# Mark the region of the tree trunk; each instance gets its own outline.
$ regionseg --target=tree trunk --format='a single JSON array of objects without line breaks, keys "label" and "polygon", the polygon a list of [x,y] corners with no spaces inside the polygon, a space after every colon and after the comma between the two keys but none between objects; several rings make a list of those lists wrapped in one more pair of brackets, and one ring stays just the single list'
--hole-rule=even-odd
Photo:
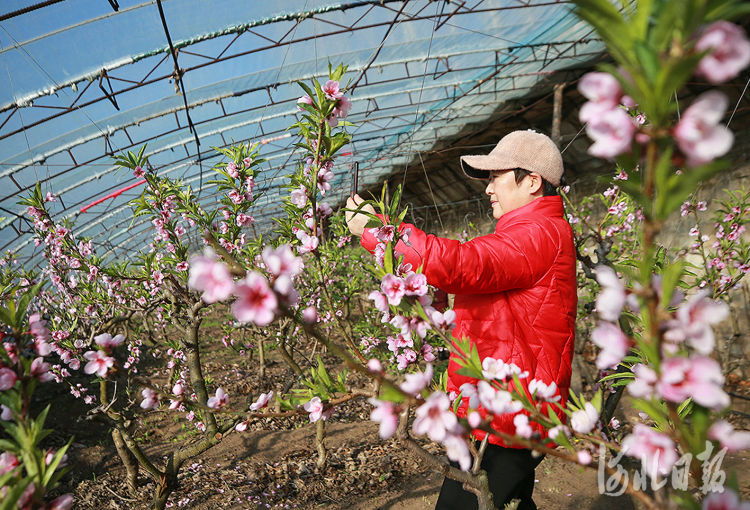
[{"label": "tree trunk", "polygon": [[324,442],[325,438],[325,422],[321,417],[316,423],[316,431],[315,442],[318,453],[317,466],[322,472],[325,468],[326,463],[327,459],[327,454]]},{"label": "tree trunk", "polygon": [[134,455],[129,450],[125,444],[121,434],[118,429],[113,429],[111,433],[117,452],[126,470],[126,481],[130,495],[135,497],[138,487],[137,478],[139,467]]}]

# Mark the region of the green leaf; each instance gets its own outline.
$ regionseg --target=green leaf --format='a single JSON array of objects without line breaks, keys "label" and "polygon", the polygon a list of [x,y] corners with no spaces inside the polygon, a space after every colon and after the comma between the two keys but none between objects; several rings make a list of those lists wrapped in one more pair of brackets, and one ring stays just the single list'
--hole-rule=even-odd
[{"label": "green leaf", "polygon": [[16,311],[15,318],[15,322],[17,325],[21,325],[25,316],[27,307],[43,286],[43,282],[39,282],[30,289],[25,292],[21,297],[18,302],[18,307]]},{"label": "green leaf", "polygon": [[381,387],[378,399],[380,400],[393,402],[396,403],[400,403],[404,401],[404,395],[392,386],[386,384]]},{"label": "green leaf", "polygon": [[653,84],[656,83],[660,67],[659,57],[650,47],[639,41],[634,42],[634,49],[639,62],[642,68],[645,73],[649,83]]},{"label": "green leaf", "polygon": [[679,259],[672,264],[667,265],[662,272],[662,287],[661,306],[666,309],[672,298],[674,291],[677,287],[684,272],[685,263],[684,259]]},{"label": "green leaf", "polygon": [[625,379],[634,379],[635,375],[631,372],[616,372],[603,377],[598,381],[600,382],[615,381]]}]

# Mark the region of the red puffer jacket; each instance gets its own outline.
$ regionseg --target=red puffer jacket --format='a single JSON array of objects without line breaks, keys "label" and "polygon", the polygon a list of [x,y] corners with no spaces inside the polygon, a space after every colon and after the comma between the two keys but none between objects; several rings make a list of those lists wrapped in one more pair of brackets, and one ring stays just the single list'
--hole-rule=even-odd
[{"label": "red puffer jacket", "polygon": [[[409,247],[400,241],[396,248],[414,268],[421,266],[429,284],[455,295],[454,308],[456,316],[454,338],[468,336],[477,347],[480,358],[490,357],[517,365],[529,374],[522,382],[528,395],[527,385],[533,378],[548,384],[556,382],[564,405],[567,398],[570,384],[577,300],[576,261],[572,230],[565,218],[561,196],[539,197],[526,205],[503,215],[498,222],[494,233],[476,238],[465,243],[429,235],[408,224],[401,228],[410,228]],[[476,384],[476,380],[457,373],[459,366],[452,357],[449,361],[447,390],[458,393],[461,385],[467,382]],[[492,426],[497,430],[514,434],[513,415],[505,414],[494,418]],[[361,240],[363,247],[372,252],[377,244],[375,237],[366,230]],[[465,416],[469,400],[465,398],[458,411],[458,416]],[[491,435],[490,443],[507,446],[499,437]],[[533,428],[546,437],[546,430],[532,421]],[[477,430],[474,434],[481,440],[486,433]],[[557,413],[564,420],[563,413]]]}]

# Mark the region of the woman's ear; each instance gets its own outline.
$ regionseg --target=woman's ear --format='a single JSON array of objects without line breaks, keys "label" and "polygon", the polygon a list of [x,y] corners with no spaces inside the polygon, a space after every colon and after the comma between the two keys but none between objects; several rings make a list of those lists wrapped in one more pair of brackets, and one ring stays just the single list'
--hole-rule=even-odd
[{"label": "woman's ear", "polygon": [[543,190],[543,182],[542,178],[539,174],[535,172],[531,172],[526,178],[529,194],[533,195],[537,194]]}]

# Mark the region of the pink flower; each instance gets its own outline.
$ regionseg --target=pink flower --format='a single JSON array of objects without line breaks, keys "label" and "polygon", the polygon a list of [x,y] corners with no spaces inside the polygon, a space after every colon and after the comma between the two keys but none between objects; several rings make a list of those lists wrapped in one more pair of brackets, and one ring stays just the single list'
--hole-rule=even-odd
[{"label": "pink flower", "polygon": [[623,94],[622,88],[616,78],[609,73],[601,72],[590,72],[583,76],[579,82],[578,87],[579,92],[590,101],[597,103],[605,104],[612,108],[618,105]]},{"label": "pink flower", "polygon": [[135,177],[141,179],[145,174],[145,170],[140,166],[136,166],[133,171],[134,178]]},{"label": "pink flower", "polygon": [[96,350],[98,351],[88,351],[82,356],[89,361],[85,366],[83,371],[87,374],[96,374],[101,377],[105,377],[110,367],[114,366],[114,358],[107,356],[105,352]]},{"label": "pink flower", "polygon": [[182,261],[177,264],[176,263],[175,269],[178,271],[184,271],[188,270],[189,267],[187,262],[186,261]]},{"label": "pink flower", "polygon": [[123,342],[125,338],[122,334],[119,334],[114,337],[107,333],[105,333],[94,337],[94,342],[107,350],[110,350],[119,345]]},{"label": "pink flower", "polygon": [[482,405],[489,412],[496,415],[505,414],[513,414],[519,412],[523,406],[521,402],[513,400],[512,395],[508,392],[504,390],[498,390],[493,387],[486,381],[480,380],[477,385],[479,400]]},{"label": "pink flower", "polygon": [[528,387],[529,391],[533,394],[536,399],[549,402],[556,402],[561,399],[561,395],[558,394],[558,389],[554,381],[548,385],[537,379],[532,379],[529,383]]},{"label": "pink flower", "polygon": [[237,179],[239,175],[238,170],[236,164],[232,161],[230,161],[227,165],[226,170],[229,176],[234,179]]},{"label": "pink flower", "polygon": [[402,371],[412,363],[416,361],[417,355],[415,351],[410,348],[406,348],[402,353],[397,355],[397,368]]},{"label": "pink flower", "polygon": [[668,358],[661,363],[661,377],[656,387],[660,395],[666,400],[677,403],[682,402],[690,396],[695,403],[711,409],[718,410],[726,408],[730,402],[729,396],[722,389],[724,378],[719,364],[711,358],[703,356],[694,356],[690,359],[680,357]]},{"label": "pink flower", "polygon": [[0,456],[0,476],[1,476],[11,471],[20,465],[18,458],[10,452],[3,452]]},{"label": "pink flower", "polygon": [[72,508],[73,498],[72,494],[65,494],[58,497],[45,506],[43,510],[68,510]]},{"label": "pink flower", "polygon": [[702,506],[702,510],[750,510],[750,503],[740,501],[737,494],[730,487],[724,487],[722,492],[711,492],[703,501]]},{"label": "pink flower", "polygon": [[612,368],[616,367],[627,353],[629,348],[630,343],[628,337],[622,332],[618,326],[608,322],[601,322],[593,331],[591,335],[592,340],[601,350],[596,360],[596,364],[599,369]]},{"label": "pink flower", "polygon": [[308,306],[303,310],[302,315],[303,321],[307,324],[314,324],[318,319],[317,309],[313,306]]},{"label": "pink flower", "polygon": [[450,330],[455,328],[455,312],[452,310],[447,310],[442,313],[430,307],[426,307],[426,311],[428,315],[436,327],[442,330]]},{"label": "pink flower", "polygon": [[29,323],[31,334],[38,340],[45,341],[50,339],[50,333],[46,326],[46,320],[42,320],[39,313],[35,313],[29,316]]},{"label": "pink flower", "polygon": [[405,381],[399,386],[404,392],[415,396],[419,394],[424,388],[428,387],[432,380],[433,372],[432,366],[429,363],[426,367],[424,372],[418,372],[410,374],[406,374]]},{"label": "pink flower", "polygon": [[290,199],[291,203],[301,209],[305,208],[307,201],[307,191],[303,185],[302,187],[295,189],[291,192]]},{"label": "pink flower", "polygon": [[238,205],[244,202],[246,198],[245,194],[241,193],[240,193],[236,190],[232,190],[227,193],[227,196],[232,202],[233,203]]},{"label": "pink flower", "polygon": [[431,394],[424,403],[415,411],[416,417],[413,423],[412,428],[416,435],[426,435],[435,441],[442,441],[459,426],[456,416],[450,409],[450,401],[444,393],[437,391]]},{"label": "pink flower", "polygon": [[529,423],[528,416],[524,414],[518,414],[514,417],[513,421],[515,428],[515,434],[520,437],[526,438],[530,438],[533,432],[533,430]]},{"label": "pink flower", "polygon": [[622,444],[623,451],[630,456],[641,460],[642,466],[652,479],[656,479],[660,475],[667,475],[677,460],[678,456],[674,442],[667,436],[643,424],[636,424],[632,433],[623,439]]},{"label": "pink flower", "polygon": [[342,95],[339,100],[338,104],[333,110],[333,114],[340,118],[345,118],[349,113],[351,109],[352,105],[351,101],[349,101],[346,97]]},{"label": "pink flower", "polygon": [[251,322],[262,327],[269,324],[273,321],[278,304],[276,296],[270,288],[266,279],[260,274],[256,272],[248,272],[246,278],[236,283],[235,292],[237,299],[231,309],[235,318],[241,322]]},{"label": "pink flower", "polygon": [[387,298],[390,305],[397,306],[401,303],[402,298],[406,291],[405,284],[403,280],[390,273],[384,275],[381,284],[381,289]]},{"label": "pink flower", "polygon": [[524,378],[528,376],[528,372],[521,372],[521,369],[513,363],[508,364],[502,361],[487,356],[482,362],[482,373],[485,379],[492,380],[494,379],[502,381],[512,377],[513,374],[517,374],[520,378]]},{"label": "pink flower", "polygon": [[367,367],[369,371],[374,373],[381,374],[383,373],[383,368],[381,363],[378,359],[374,358],[373,358],[368,361],[367,366]]},{"label": "pink flower", "polygon": [[328,165],[323,165],[318,172],[317,181],[318,188],[322,195],[325,195],[325,192],[331,189],[330,181],[334,178],[334,174]]},{"label": "pink flower", "polygon": [[5,421],[10,421],[13,416],[13,414],[10,408],[4,405],[0,404],[0,420]]},{"label": "pink flower", "polygon": [[404,278],[405,291],[405,295],[410,296],[422,296],[428,293],[428,289],[426,277],[423,273],[410,273]]},{"label": "pink flower", "polygon": [[317,236],[312,236],[302,231],[299,231],[296,236],[300,240],[302,244],[297,248],[299,253],[301,254],[315,251],[319,244],[319,240]]},{"label": "pink flower", "polygon": [[157,392],[150,388],[144,388],[142,391],[142,395],[143,399],[140,405],[141,408],[146,409],[152,409],[158,407],[159,401],[159,396]]},{"label": "pink flower", "polygon": [[733,144],[734,135],[727,127],[719,124],[728,105],[728,98],[721,92],[711,90],[700,95],[693,104],[686,109],[674,130],[674,135],[680,149],[687,157],[689,166],[694,166],[706,163],[727,153]]},{"label": "pink flower", "polygon": [[223,389],[220,387],[215,390],[215,396],[209,397],[206,403],[207,407],[214,409],[219,409],[225,406],[228,402],[228,396]]},{"label": "pink flower", "polygon": [[316,396],[306,403],[305,403],[303,407],[305,411],[309,412],[309,422],[315,422],[322,418],[324,421],[332,413],[332,408],[325,412],[324,404],[319,397]]},{"label": "pink flower", "polygon": [[[570,437],[570,430],[564,425],[558,425],[549,429],[548,433],[548,437],[555,441],[559,434],[563,434],[564,437]],[[560,442],[562,441],[557,441]]]},{"label": "pink flower", "polygon": [[391,242],[394,238],[396,230],[395,225],[385,225],[375,230],[375,235],[378,241],[385,243]]},{"label": "pink flower", "polygon": [[750,62],[750,44],[742,28],[732,23],[721,20],[713,23],[704,29],[694,49],[699,52],[710,50],[698,63],[696,74],[703,76],[712,84],[719,84],[736,77]]},{"label": "pink flower", "polygon": [[396,431],[398,423],[398,413],[397,408],[394,403],[387,401],[382,401],[372,398],[367,401],[375,407],[371,412],[370,419],[375,422],[380,424],[379,430],[379,434],[382,439],[387,439],[393,436]]},{"label": "pink flower", "polygon": [[30,369],[30,374],[34,377],[38,378],[42,382],[52,381],[55,377],[50,371],[50,365],[44,361],[42,357],[36,357],[32,362]]},{"label": "pink flower", "polygon": [[190,258],[190,270],[188,280],[189,287],[199,291],[204,291],[202,297],[203,301],[209,304],[224,300],[230,296],[234,288],[234,283],[231,275],[226,265],[216,260],[212,251],[206,250],[205,255],[195,255]]},{"label": "pink flower", "polygon": [[695,295],[679,307],[676,313],[676,319],[666,322],[667,330],[664,334],[664,338],[672,342],[686,342],[698,352],[705,355],[709,354],[713,351],[715,344],[715,338],[711,325],[717,324],[725,319],[729,313],[729,308],[726,303],[708,298],[709,293],[706,289]]},{"label": "pink flower", "polygon": [[256,411],[263,408],[267,406],[269,402],[272,398],[274,394],[273,390],[266,393],[262,393],[254,403],[250,405],[250,411]]},{"label": "pink flower", "polygon": [[636,127],[631,117],[621,108],[617,107],[612,109],[597,111],[597,115],[591,114],[585,130],[594,143],[588,150],[591,155],[601,158],[609,159],[630,150],[632,140]]},{"label": "pink flower", "polygon": [[368,295],[368,299],[372,300],[377,310],[383,313],[387,313],[389,310],[388,304],[388,300],[385,295],[379,292],[374,290]]},{"label": "pink flower", "polygon": [[255,221],[253,216],[249,216],[243,213],[239,213],[236,218],[236,222],[237,226],[242,227],[250,225]]},{"label": "pink flower", "polygon": [[472,411],[472,412],[468,414],[467,420],[470,427],[475,428],[479,427],[481,425],[482,419],[481,415],[480,413],[476,411]]},{"label": "pink flower", "polygon": [[657,374],[649,367],[641,363],[633,365],[632,370],[635,376],[634,380],[628,384],[627,388],[631,395],[637,398],[651,398],[654,393],[654,388],[658,380]]},{"label": "pink flower", "polygon": [[13,387],[17,380],[17,376],[15,372],[11,369],[3,366],[0,370],[0,391],[4,391],[9,389]]},{"label": "pink flower", "polygon": [[337,116],[333,113],[332,113],[326,117],[325,120],[329,125],[332,129],[338,126],[339,120]]},{"label": "pink flower", "polygon": [[285,275],[293,277],[299,274],[302,270],[304,265],[302,259],[294,255],[289,244],[283,244],[276,248],[268,246],[262,251],[262,259],[267,269],[272,275],[277,276]]},{"label": "pink flower", "polygon": [[611,267],[604,265],[600,265],[596,267],[596,278],[601,287],[596,299],[596,310],[601,318],[608,321],[614,322],[618,320],[626,299],[624,284],[619,279],[615,271]]},{"label": "pink flower", "polygon": [[479,406],[479,396],[478,391],[476,386],[470,383],[464,383],[459,387],[460,393],[462,399],[469,399],[468,404],[469,408],[473,409],[477,409]]},{"label": "pink flower", "polygon": [[591,463],[592,459],[592,457],[590,453],[586,450],[581,450],[577,452],[577,459],[579,463],[583,465],[587,465]]},{"label": "pink flower", "polygon": [[586,402],[584,408],[573,412],[571,416],[570,424],[574,431],[583,434],[585,434],[593,430],[596,425],[599,418],[599,413],[595,407],[590,402]]},{"label": "pink flower", "polygon": [[178,381],[173,387],[171,392],[175,395],[179,396],[183,394],[184,392],[184,386],[182,382]]},{"label": "pink flower", "polygon": [[[304,104],[311,105],[312,107],[313,102],[311,97],[309,95],[305,94],[304,96],[300,97],[297,101],[298,105],[300,104]],[[300,106],[297,106],[298,110],[301,111],[306,111],[305,109]]]},{"label": "pink flower", "polygon": [[472,457],[466,441],[459,435],[449,434],[442,442],[446,450],[446,454],[449,459],[458,463],[460,468],[464,471],[468,471],[471,466]]},{"label": "pink flower", "polygon": [[426,362],[433,362],[436,358],[433,352],[433,348],[430,344],[425,342],[422,346],[420,353]]},{"label": "pink flower", "polygon": [[719,420],[712,425],[708,432],[708,438],[719,441],[722,447],[730,451],[737,451],[750,449],[750,432],[746,431],[738,431],[728,422],[724,420]]},{"label": "pink flower", "polygon": [[339,82],[332,80],[328,80],[322,88],[323,91],[327,99],[331,100],[335,100],[340,99],[343,95],[339,88]]}]

